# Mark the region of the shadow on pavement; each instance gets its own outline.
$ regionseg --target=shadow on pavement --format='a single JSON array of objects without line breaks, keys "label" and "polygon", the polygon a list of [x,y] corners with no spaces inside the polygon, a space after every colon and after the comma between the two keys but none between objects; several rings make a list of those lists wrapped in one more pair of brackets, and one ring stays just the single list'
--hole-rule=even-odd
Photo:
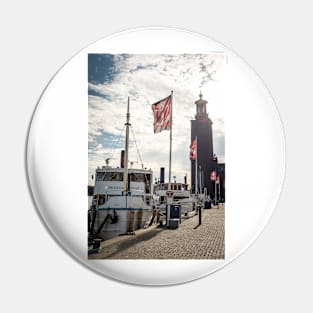
[{"label": "shadow on pavement", "polygon": [[[132,236],[132,237],[125,241],[124,240],[118,243],[115,243],[114,246],[116,247],[116,251],[108,255],[104,256],[100,256],[100,258],[111,258],[122,251],[125,250],[138,243],[149,240],[157,235],[164,230],[168,229],[167,228],[159,227],[152,229],[149,231],[142,233],[141,234]],[[105,251],[105,246],[104,249]]]}]

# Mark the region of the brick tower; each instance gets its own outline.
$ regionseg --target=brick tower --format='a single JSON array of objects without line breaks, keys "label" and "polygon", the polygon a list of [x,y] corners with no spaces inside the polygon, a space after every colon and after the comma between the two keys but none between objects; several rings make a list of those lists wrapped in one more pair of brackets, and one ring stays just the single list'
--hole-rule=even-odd
[{"label": "brick tower", "polygon": [[[202,186],[202,193],[206,187],[208,193],[212,196],[214,193],[214,186],[210,180],[210,175],[211,171],[215,169],[217,161],[214,157],[213,146],[212,122],[207,113],[206,107],[207,101],[202,98],[203,96],[200,91],[199,99],[195,101],[196,107],[196,112],[195,119],[191,121],[191,143],[197,136],[198,150],[198,187],[200,193],[200,186]],[[195,193],[195,161],[191,161],[191,183],[192,193]]]}]

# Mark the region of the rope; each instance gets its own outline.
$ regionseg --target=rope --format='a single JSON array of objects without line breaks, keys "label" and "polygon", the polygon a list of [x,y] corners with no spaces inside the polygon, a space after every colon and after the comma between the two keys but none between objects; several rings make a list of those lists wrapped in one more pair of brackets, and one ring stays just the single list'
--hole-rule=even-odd
[{"label": "rope", "polygon": [[[134,131],[132,127],[131,128],[130,126],[131,130],[134,140],[137,151],[142,167],[143,167],[143,164],[139,149],[137,143]],[[149,188],[150,186],[149,190],[151,190],[150,182],[148,181],[147,176],[146,174],[144,175],[146,184],[148,184]]]},{"label": "rope", "polygon": [[130,126],[131,130],[134,140],[137,151],[137,153],[139,157],[142,167],[143,165],[143,164],[139,149],[137,144],[136,139],[133,128],[131,127]]},{"label": "rope", "polygon": [[120,135],[117,141],[116,140],[116,144],[112,147],[112,150],[109,158],[112,159],[113,159],[114,156],[117,149],[117,147],[119,143],[121,140],[121,138],[124,132],[125,125],[124,125],[122,130],[121,131]]}]

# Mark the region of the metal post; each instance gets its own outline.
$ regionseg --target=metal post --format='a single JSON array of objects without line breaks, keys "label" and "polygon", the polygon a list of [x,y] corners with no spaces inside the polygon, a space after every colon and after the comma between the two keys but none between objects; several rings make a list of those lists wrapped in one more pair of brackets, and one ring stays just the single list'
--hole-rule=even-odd
[{"label": "metal post", "polygon": [[197,135],[196,138],[196,155],[195,170],[195,195],[197,199],[198,189],[198,150]]},{"label": "metal post", "polygon": [[168,190],[171,190],[171,169],[172,153],[172,129],[173,113],[173,91],[171,91],[171,116],[170,137],[170,143],[169,160],[169,181]]},{"label": "metal post", "polygon": [[200,172],[199,179],[199,186],[200,190],[199,191],[200,197],[202,194],[202,172],[201,165],[199,165],[199,174]]},{"label": "metal post", "polygon": [[219,187],[218,185],[219,195],[218,200],[220,203],[221,199],[220,188],[220,180],[219,183]]},{"label": "metal post", "polygon": [[217,201],[217,187],[216,183],[217,175],[217,171],[215,167],[214,170],[215,175],[214,184],[214,205],[216,205]]},{"label": "metal post", "polygon": [[[172,152],[172,131],[173,113],[173,91],[171,91],[171,118],[170,135],[170,144],[169,161],[169,176],[168,189],[170,192],[171,188],[171,170]],[[169,222],[170,208],[170,204],[167,204],[167,226],[169,226]]]}]

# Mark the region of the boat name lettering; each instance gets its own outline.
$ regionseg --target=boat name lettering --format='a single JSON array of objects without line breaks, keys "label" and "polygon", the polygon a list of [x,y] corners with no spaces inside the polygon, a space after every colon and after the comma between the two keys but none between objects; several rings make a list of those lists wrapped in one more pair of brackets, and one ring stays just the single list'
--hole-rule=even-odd
[{"label": "boat name lettering", "polygon": [[[123,187],[119,186],[108,186],[108,189],[115,190],[122,190]],[[130,190],[140,190],[140,188],[138,187],[131,187]]]}]

